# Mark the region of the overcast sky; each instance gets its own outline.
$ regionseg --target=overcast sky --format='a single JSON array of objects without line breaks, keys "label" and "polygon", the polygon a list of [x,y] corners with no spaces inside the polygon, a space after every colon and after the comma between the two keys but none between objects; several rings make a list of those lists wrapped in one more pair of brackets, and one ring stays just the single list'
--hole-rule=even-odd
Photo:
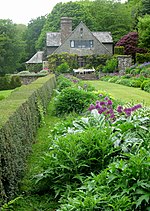
[{"label": "overcast sky", "polygon": [[[0,0],[0,19],[11,19],[14,23],[21,24],[19,23],[25,24],[27,25],[31,19],[34,19],[40,16],[46,15],[46,14],[50,13],[54,6],[59,2],[67,2],[72,1],[70,0]],[[75,1],[75,0],[71,0],[73,1]]]}]

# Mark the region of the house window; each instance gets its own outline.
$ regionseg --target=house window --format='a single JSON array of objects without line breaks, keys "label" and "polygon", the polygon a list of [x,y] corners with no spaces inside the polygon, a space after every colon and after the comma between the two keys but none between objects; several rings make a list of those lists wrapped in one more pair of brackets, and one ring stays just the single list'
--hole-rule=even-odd
[{"label": "house window", "polygon": [[70,42],[70,47],[73,48],[75,47],[75,42],[76,41],[72,40]]},{"label": "house window", "polygon": [[70,47],[73,48],[93,48],[94,44],[93,46],[93,40],[71,40],[70,43]]}]

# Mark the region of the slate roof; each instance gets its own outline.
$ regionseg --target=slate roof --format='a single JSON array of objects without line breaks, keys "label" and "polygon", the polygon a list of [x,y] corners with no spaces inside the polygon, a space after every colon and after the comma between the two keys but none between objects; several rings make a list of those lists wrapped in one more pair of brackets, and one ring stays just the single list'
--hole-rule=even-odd
[{"label": "slate roof", "polygon": [[46,35],[46,46],[60,46],[61,44],[61,33],[59,32],[48,32]]},{"label": "slate roof", "polygon": [[30,60],[29,60],[25,63],[29,64],[33,64],[42,63],[43,61],[43,57],[44,51],[39,51],[34,55],[33,56]]},{"label": "slate roof", "polygon": [[[46,46],[60,46],[61,44],[61,33],[59,32],[48,32],[46,36]],[[92,32],[93,35],[102,43],[113,43],[112,37],[110,32]]]},{"label": "slate roof", "polygon": [[92,32],[93,35],[102,43],[113,43],[111,32]]}]

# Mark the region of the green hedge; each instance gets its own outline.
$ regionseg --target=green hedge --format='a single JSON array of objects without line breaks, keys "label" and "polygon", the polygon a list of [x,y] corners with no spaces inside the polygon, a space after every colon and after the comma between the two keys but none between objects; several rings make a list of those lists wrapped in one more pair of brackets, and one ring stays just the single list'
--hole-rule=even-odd
[{"label": "green hedge", "polygon": [[124,55],[124,46],[115,46],[114,49],[114,54],[119,55]]},{"label": "green hedge", "polygon": [[19,76],[13,75],[6,75],[2,77],[0,77],[0,90],[6,90],[13,89],[17,87],[20,87],[21,85],[21,81]]},{"label": "green hedge", "polygon": [[53,89],[56,85],[55,75],[50,75],[45,77],[38,79],[29,85],[25,85],[19,88],[12,92],[10,96],[6,99],[0,102],[0,205],[4,202],[13,198],[18,189],[18,182],[22,175],[25,166],[26,160],[27,155],[30,153],[33,141],[34,141],[37,130],[40,123],[41,116],[46,109],[51,97]]},{"label": "green hedge", "polygon": [[150,62],[150,53],[140,54],[141,53],[136,53],[136,62],[141,64],[145,62]]}]

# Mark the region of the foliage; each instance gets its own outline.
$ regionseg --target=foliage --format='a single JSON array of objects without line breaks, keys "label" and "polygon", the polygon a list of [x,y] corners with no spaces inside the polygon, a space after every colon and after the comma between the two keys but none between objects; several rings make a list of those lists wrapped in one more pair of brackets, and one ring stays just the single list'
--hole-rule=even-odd
[{"label": "foliage", "polygon": [[114,49],[114,54],[119,55],[124,55],[124,46],[115,46]]},{"label": "foliage", "polygon": [[6,75],[2,77],[0,77],[0,90],[6,90],[13,89],[17,87],[20,87],[21,85],[21,81],[19,77],[20,76],[15,76],[11,75],[13,76]]},{"label": "foliage", "polygon": [[81,133],[69,134],[66,136],[61,136],[52,142],[51,146],[49,150],[45,155],[43,159],[43,171],[35,177],[36,181],[37,189],[40,188],[48,190],[52,190],[55,191],[55,194],[58,195],[65,191],[67,186],[74,186],[73,188],[77,187],[81,183],[83,178],[90,175],[91,171],[96,173],[103,169],[109,161],[105,160],[105,156],[109,152],[111,152],[112,147],[112,143],[110,139],[110,132],[108,128],[106,131],[100,131],[95,128],[91,128],[86,131]]},{"label": "foliage", "polygon": [[69,87],[73,85],[73,81],[72,83],[70,79],[63,76],[64,75],[59,75],[57,78],[57,89],[58,91],[62,91],[64,88]]},{"label": "foliage", "polygon": [[122,36],[130,31],[131,22],[130,9],[126,4],[122,4],[119,2],[110,1],[102,0],[96,0],[95,2],[94,0],[90,7],[90,11],[93,17],[94,26],[94,30],[97,31],[109,31],[112,33],[114,42],[115,44]]},{"label": "foliage", "polygon": [[106,61],[106,64],[103,68],[102,72],[107,73],[109,73],[116,72],[117,68],[117,59],[116,58],[112,58],[112,59]]},{"label": "foliage", "polygon": [[35,19],[32,19],[28,24],[27,28],[24,34],[24,38],[26,42],[26,46],[27,58],[31,58],[36,52],[37,48],[36,50],[36,43],[43,27],[45,23],[46,19],[46,17],[44,16],[42,16]]},{"label": "foliage", "polygon": [[147,164],[150,158],[148,153],[145,149],[141,149],[137,154],[138,155],[127,154],[126,157],[116,161],[110,164],[107,169],[106,169],[97,175],[93,174],[84,181],[83,185],[73,192],[71,192],[69,197],[65,200],[61,200],[62,204],[60,210],[83,210],[89,209],[93,210],[97,209],[106,210],[130,210],[128,211],[134,210],[138,210],[149,209],[149,202],[150,198],[149,191],[150,184],[149,183],[149,167]]},{"label": "foliage", "polygon": [[136,62],[141,64],[145,62],[149,62],[150,60],[150,53],[140,54],[141,53],[136,53]]},{"label": "foliage", "polygon": [[[49,55],[48,60],[49,65],[49,69],[54,72],[56,72],[54,71],[62,73],[61,72],[59,69],[60,68],[61,70],[61,67],[60,65],[62,65],[62,69],[63,71],[67,71],[69,67],[71,72],[72,69],[76,69],[78,67],[77,56],[76,54],[60,53],[62,54],[53,54]],[[58,66],[60,66],[58,69],[57,71],[57,69]],[[65,66],[64,64],[65,62]]]},{"label": "foliage", "polygon": [[131,32],[121,38],[116,44],[116,46],[124,46],[124,53],[127,55],[133,55],[131,56],[135,57],[135,54],[138,53],[143,53],[146,51],[143,49],[138,48],[138,33],[136,32]]},{"label": "foliage", "polygon": [[27,71],[31,72],[35,72],[36,73],[42,70],[42,64],[26,64],[26,67]]},{"label": "foliage", "polygon": [[62,114],[73,112],[82,113],[85,108],[87,108],[91,101],[93,101],[96,97],[95,95],[91,93],[81,89],[73,87],[68,87],[64,89],[63,89],[61,93],[57,96],[56,97],[55,103],[56,113],[58,115],[64,115]]},{"label": "foliage", "polygon": [[55,73],[59,74],[64,73],[69,73],[70,71],[69,64],[68,66],[67,62],[65,62],[61,64],[56,68]]},{"label": "foliage", "polygon": [[17,70],[16,69],[20,67],[20,65],[19,63],[23,57],[25,52],[25,44],[20,33],[20,31],[16,25],[14,24],[9,20],[5,20],[1,19],[0,22],[0,53],[1,51],[0,60],[0,75],[4,75],[7,73],[13,73]]},{"label": "foliage", "polygon": [[143,48],[145,48],[149,50],[150,48],[150,14],[148,15],[147,13],[143,18],[139,18],[138,26],[139,40],[139,45]]},{"label": "foliage", "polygon": [[11,93],[8,97],[0,102],[0,152],[1,156],[0,175],[0,203],[12,199],[18,190],[18,183],[23,173],[25,166],[27,156],[31,152],[31,148],[32,144],[35,139],[36,132],[40,122],[41,118],[41,111],[38,106],[38,100],[42,106],[43,110],[45,110],[49,101],[51,97],[52,91],[55,86],[55,78],[53,75],[38,79],[31,84],[26,86],[22,86],[17,89]]}]

